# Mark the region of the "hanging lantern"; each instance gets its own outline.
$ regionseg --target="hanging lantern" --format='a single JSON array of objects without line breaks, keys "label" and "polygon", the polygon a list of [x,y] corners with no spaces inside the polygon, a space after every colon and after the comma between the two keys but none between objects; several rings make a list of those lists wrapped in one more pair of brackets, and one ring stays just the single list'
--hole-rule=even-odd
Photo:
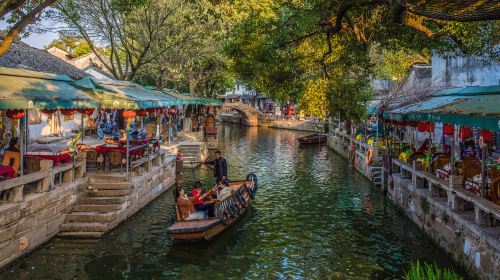
[{"label": "hanging lantern", "polygon": [[56,112],[58,110],[56,109],[42,109],[41,112],[49,116]]},{"label": "hanging lantern", "polygon": [[94,112],[94,108],[87,108],[86,111],[86,115],[90,117],[93,113]]},{"label": "hanging lantern", "polygon": [[76,109],[61,109],[60,111],[62,115],[67,116],[71,116],[75,114],[76,113]]},{"label": "hanging lantern", "polygon": [[443,127],[443,131],[444,135],[449,136],[453,136],[454,134],[454,125],[452,124],[444,124]]},{"label": "hanging lantern", "polygon": [[136,115],[140,117],[144,117],[148,115],[148,112],[146,110],[142,109],[141,109],[137,111]]},{"label": "hanging lantern", "polygon": [[136,117],[136,115],[137,115],[135,111],[124,111],[123,114],[122,114],[124,118],[128,120],[129,119]]},{"label": "hanging lantern", "polygon": [[471,137],[472,132],[470,127],[465,127],[461,126],[459,131],[459,135],[461,139],[467,139]]},{"label": "hanging lantern", "polygon": [[493,141],[493,133],[492,131],[483,129],[482,131],[481,129],[481,136],[483,139],[484,143],[492,143]]},{"label": "hanging lantern", "polygon": [[430,122],[418,122],[417,127],[418,131],[421,132],[433,132],[434,130],[434,123]]},{"label": "hanging lantern", "polygon": [[172,115],[176,113],[176,110],[173,108],[168,108],[167,113],[167,114]]},{"label": "hanging lantern", "polygon": [[25,111],[23,110],[7,110],[6,114],[10,119],[17,120],[22,119],[25,115]]}]

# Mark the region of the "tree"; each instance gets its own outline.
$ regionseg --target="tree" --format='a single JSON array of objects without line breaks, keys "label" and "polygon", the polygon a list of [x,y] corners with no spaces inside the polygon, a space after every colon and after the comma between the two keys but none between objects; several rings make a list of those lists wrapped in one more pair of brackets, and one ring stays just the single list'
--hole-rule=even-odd
[{"label": "tree", "polygon": [[[117,79],[132,80],[140,69],[153,61],[176,45],[177,38],[170,36],[171,25],[176,24],[171,20],[176,11],[180,8],[184,1],[180,0],[97,0],[93,1],[79,0],[61,0],[55,6],[58,12],[54,18],[62,20],[69,27],[61,32],[73,36],[80,36],[84,38],[92,50],[110,73]],[[104,54],[100,47],[104,47],[109,52]]]},{"label": "tree", "polygon": [[0,56],[6,53],[16,39],[27,26],[37,20],[44,9],[45,9],[57,1],[58,0],[22,0],[18,1],[14,0],[3,0],[0,4],[0,19],[7,17],[7,21],[13,25],[8,30],[2,41],[0,43]]},{"label": "tree", "polygon": [[[413,63],[429,61],[430,52],[438,52],[450,54],[458,48],[465,54],[488,54],[491,58],[499,57],[493,46],[495,36],[492,31],[496,23],[489,21],[500,18],[500,6],[494,1],[472,1],[362,0],[340,1],[323,0],[309,1],[302,0],[296,1],[277,0],[247,1],[235,1],[239,21],[233,30],[226,50],[234,62],[233,69],[240,79],[247,84],[254,86],[260,91],[284,100],[307,100],[311,93],[311,81],[325,81],[328,85],[328,107],[355,119],[361,117],[371,94],[369,80],[373,76],[403,78]],[[309,111],[313,114],[317,106],[313,106]]]},{"label": "tree", "polygon": [[[67,51],[72,57],[79,57],[87,54],[92,53],[92,49],[86,40],[81,37],[75,37],[63,36],[56,39],[51,42],[46,48],[47,49],[54,47]],[[101,52],[105,52],[102,49]]]}]

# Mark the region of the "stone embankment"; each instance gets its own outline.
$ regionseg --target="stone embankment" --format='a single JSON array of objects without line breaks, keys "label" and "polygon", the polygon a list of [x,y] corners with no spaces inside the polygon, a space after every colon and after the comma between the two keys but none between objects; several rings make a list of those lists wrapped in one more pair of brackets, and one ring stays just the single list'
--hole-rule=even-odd
[{"label": "stone embankment", "polygon": [[[396,205],[431,238],[454,258],[457,263],[464,266],[468,272],[476,278],[488,280],[500,279],[500,229],[493,221],[500,218],[500,207],[467,191],[453,182],[453,177],[450,182],[442,180],[431,174],[423,171],[416,165],[410,165],[395,159],[391,159],[391,173],[387,172],[379,173],[381,185],[387,192],[388,197]],[[329,134],[328,146],[341,155],[345,156],[360,172],[374,182],[378,182],[373,167],[382,166],[380,153],[375,146],[370,146],[349,136],[342,132],[334,131]],[[366,163],[366,153],[369,149],[374,155],[371,164]],[[389,174],[387,179],[382,178],[384,173]]]},{"label": "stone embankment", "polygon": [[0,268],[30,251],[57,235],[80,238],[97,238],[117,225],[132,215],[172,186],[175,181],[175,155],[168,153],[162,148],[159,152],[132,163],[131,179],[127,180],[123,172],[99,172],[87,173],[85,156],[79,157],[75,162],[53,167],[52,161],[42,160],[40,171],[6,181],[0,182],[0,235]]}]

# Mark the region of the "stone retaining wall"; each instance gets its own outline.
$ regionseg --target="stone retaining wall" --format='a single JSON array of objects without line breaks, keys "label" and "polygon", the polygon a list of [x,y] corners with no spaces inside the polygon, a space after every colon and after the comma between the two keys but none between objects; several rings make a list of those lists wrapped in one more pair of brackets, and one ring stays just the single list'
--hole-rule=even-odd
[{"label": "stone retaining wall", "polygon": [[[473,208],[466,211],[462,209],[452,210],[446,197],[433,194],[426,188],[417,188],[411,178],[403,179],[399,173],[394,173],[388,179],[387,190],[389,199],[396,205],[431,238],[441,247],[451,255],[458,264],[463,266],[475,278],[489,280],[500,279],[500,243],[498,239],[498,230],[494,227],[484,227],[475,222],[478,218],[477,210]],[[350,153],[349,144],[333,138],[333,134],[329,134],[328,147],[350,160]],[[365,176],[370,177],[365,168],[357,168]]]},{"label": "stone retaining wall", "polygon": [[23,202],[17,203],[6,203],[0,205],[0,267],[5,265],[26,253],[31,251],[48,240],[59,232],[59,227],[64,221],[66,212],[76,200],[77,195],[79,191],[83,191],[86,186],[86,179],[79,179],[74,182],[64,184],[48,192],[34,193],[25,195]]}]

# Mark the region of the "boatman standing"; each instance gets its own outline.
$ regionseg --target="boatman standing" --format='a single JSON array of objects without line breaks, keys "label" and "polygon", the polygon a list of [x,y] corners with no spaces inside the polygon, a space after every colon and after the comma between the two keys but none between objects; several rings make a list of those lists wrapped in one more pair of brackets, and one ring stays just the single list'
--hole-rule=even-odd
[{"label": "boatman standing", "polygon": [[228,169],[226,160],[221,156],[221,152],[216,150],[215,155],[215,160],[204,161],[203,163],[213,165],[214,167],[214,175],[216,182],[217,185],[223,182],[227,179],[227,173]]}]

